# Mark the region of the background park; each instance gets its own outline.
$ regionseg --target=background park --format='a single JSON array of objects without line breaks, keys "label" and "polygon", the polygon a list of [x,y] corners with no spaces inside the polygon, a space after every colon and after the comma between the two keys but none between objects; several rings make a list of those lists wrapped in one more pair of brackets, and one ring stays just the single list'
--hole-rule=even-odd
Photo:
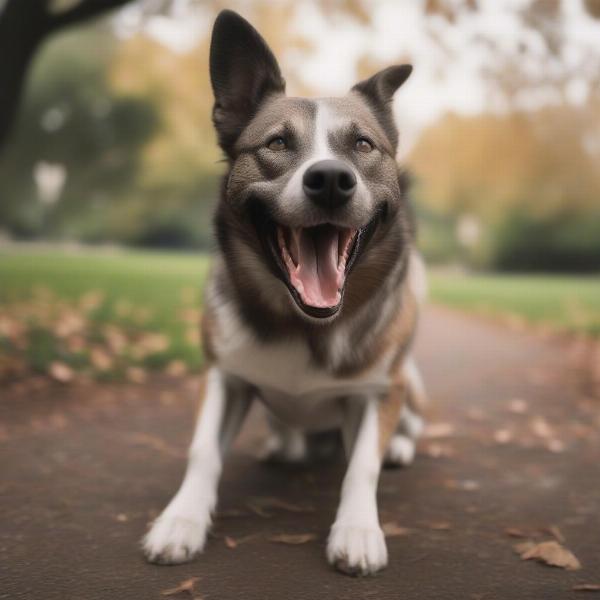
[{"label": "background park", "polygon": [[[207,68],[211,24],[220,8],[239,10],[263,34],[279,58],[291,95],[342,95],[356,81],[391,63],[411,62],[416,71],[394,100],[401,138],[399,161],[412,175],[412,196],[419,222],[419,246],[429,266],[431,307],[421,348],[435,400],[441,399],[431,434],[421,451],[426,460],[447,459],[454,491],[487,481],[480,464],[469,477],[451,453],[469,455],[480,397],[491,388],[489,438],[493,453],[514,443],[525,455],[496,457],[510,466],[527,464],[530,448],[546,449],[546,455],[532,457],[530,477],[577,461],[585,471],[554,494],[557,502],[576,496],[598,509],[598,494],[586,496],[585,481],[600,453],[594,433],[600,425],[600,8],[598,0],[299,0],[98,0],[0,0],[0,395],[6,419],[0,422],[0,442],[41,434],[53,448],[88,391],[90,414],[118,414],[122,408],[135,423],[139,396],[151,397],[168,429],[151,422],[135,447],[140,460],[148,449],[164,454],[163,471],[169,474],[192,429],[174,421],[192,406],[194,385],[203,363],[198,325],[202,310],[202,289],[215,245],[210,224],[224,167],[211,124],[212,95]],[[564,597],[553,592],[600,583],[589,578],[564,580],[553,572],[523,580],[509,593],[469,597],[456,581],[461,598]],[[437,515],[422,515],[424,553],[432,554],[446,528],[429,526],[448,522]],[[545,502],[542,488],[528,497],[526,510],[501,522],[514,532],[536,517],[534,502]],[[136,571],[136,577],[160,593],[167,581],[155,571]],[[561,520],[561,531],[569,528],[568,517],[548,504],[543,527]],[[141,536],[148,513],[114,511],[136,525]],[[478,360],[490,379],[467,389]],[[531,419],[521,425],[502,422],[502,405],[513,420],[526,413]],[[149,501],[157,507],[173,485],[163,484]],[[597,546],[585,540],[580,551],[597,563]],[[19,417],[13,409],[31,399],[32,418]],[[571,527],[598,531],[598,512],[590,520]],[[6,504],[17,514],[27,486]],[[443,571],[460,566],[460,551],[451,562],[438,557]],[[190,573],[179,567],[167,577],[173,585]],[[13,469],[28,463],[32,455],[14,455]],[[175,392],[183,397],[183,408],[172,409]],[[426,598],[443,597],[434,582]],[[487,487],[481,508],[498,492]],[[135,540],[127,538],[123,547],[136,554]],[[384,580],[378,597],[393,597]],[[512,573],[512,555],[498,567]],[[116,571],[118,586],[126,586],[126,574]],[[109,440],[96,432],[98,449]],[[239,447],[252,447],[252,432]],[[64,427],[57,424],[56,415],[67,415]],[[455,362],[441,357],[451,347]],[[21,484],[37,480],[32,470]]]}]

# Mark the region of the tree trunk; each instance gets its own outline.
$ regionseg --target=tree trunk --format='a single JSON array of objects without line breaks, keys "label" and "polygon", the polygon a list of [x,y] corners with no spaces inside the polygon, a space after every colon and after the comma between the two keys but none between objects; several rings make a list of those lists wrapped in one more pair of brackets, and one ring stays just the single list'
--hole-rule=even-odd
[{"label": "tree trunk", "polygon": [[129,0],[82,0],[69,10],[55,14],[48,12],[46,0],[7,0],[4,9],[0,9],[0,151],[6,142],[16,117],[19,103],[23,90],[29,65],[40,43],[50,34],[66,26],[87,20],[113,8],[126,4]]}]

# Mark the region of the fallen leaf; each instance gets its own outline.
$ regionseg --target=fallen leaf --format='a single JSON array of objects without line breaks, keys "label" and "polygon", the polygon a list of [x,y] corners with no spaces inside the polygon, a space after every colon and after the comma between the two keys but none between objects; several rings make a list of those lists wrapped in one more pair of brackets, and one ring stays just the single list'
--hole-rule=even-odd
[{"label": "fallen leaf", "polygon": [[531,428],[534,434],[539,437],[543,439],[548,439],[553,437],[553,429],[546,420],[542,417],[535,417],[531,422]]},{"label": "fallen leaf", "polygon": [[71,382],[74,376],[74,372],[72,368],[66,364],[61,362],[55,361],[50,364],[49,371],[50,376],[57,381],[62,383],[66,383]]},{"label": "fallen leaf", "polygon": [[89,312],[94,310],[100,306],[104,300],[105,296],[103,292],[98,290],[91,290],[85,293],[80,297],[79,302],[80,307],[85,311]]},{"label": "fallen leaf", "polygon": [[133,383],[140,384],[145,382],[147,378],[147,373],[143,368],[134,366],[127,367],[126,373],[128,380]]},{"label": "fallen leaf", "polygon": [[494,432],[494,440],[499,444],[506,444],[512,441],[513,437],[512,432],[508,429],[499,429]]},{"label": "fallen leaf", "polygon": [[515,551],[520,555],[522,555],[526,553],[536,546],[535,542],[529,541],[526,541],[519,543],[514,546]]},{"label": "fallen leaf", "polygon": [[454,427],[451,423],[441,422],[435,422],[427,425],[424,433],[424,437],[432,439],[433,438],[440,438],[447,437],[451,436],[454,432]]},{"label": "fallen leaf", "polygon": [[548,450],[554,453],[560,453],[564,452],[565,448],[565,443],[558,439],[550,439],[547,445]]},{"label": "fallen leaf", "polygon": [[242,510],[238,509],[222,509],[217,512],[217,517],[220,518],[238,517],[247,516],[248,513]]},{"label": "fallen leaf", "polygon": [[556,541],[552,540],[539,543],[539,544],[530,543],[525,547],[527,543],[517,545],[522,548],[517,550],[520,553],[523,560],[529,560],[533,559],[551,566],[555,566],[569,570],[580,570],[581,564],[574,554]]},{"label": "fallen leaf", "polygon": [[528,410],[528,404],[522,399],[517,398],[510,401],[509,406],[509,411],[515,414],[525,414]]},{"label": "fallen leaf", "polygon": [[106,371],[110,369],[113,365],[113,361],[110,355],[106,351],[98,347],[92,349],[90,356],[90,360],[92,364],[97,370],[102,371]]},{"label": "fallen leaf", "polygon": [[144,432],[133,432],[126,435],[125,439],[136,444],[144,445],[157,451],[176,458],[182,458],[186,456],[185,451],[173,447],[162,439],[160,438]]},{"label": "fallen leaf", "polygon": [[556,525],[551,525],[543,529],[543,530],[553,536],[558,542],[563,543],[566,541],[564,536],[560,530]]},{"label": "fallen leaf", "polygon": [[178,377],[187,374],[187,367],[184,361],[176,359],[171,361],[166,367],[165,371],[168,376]]},{"label": "fallen leaf", "polygon": [[423,450],[424,454],[432,458],[443,458],[452,457],[454,453],[453,449],[447,445],[437,443],[433,442],[426,445]]},{"label": "fallen leaf", "polygon": [[310,506],[300,505],[288,502],[284,500],[274,497],[255,497],[250,499],[248,504],[252,504],[254,507],[258,507],[263,510],[268,509],[278,509],[290,512],[301,513],[310,512],[314,512],[314,507]]},{"label": "fallen leaf", "polygon": [[529,537],[530,534],[518,528],[514,527],[509,527],[504,530],[507,535],[511,537],[518,538],[525,538]]},{"label": "fallen leaf", "polygon": [[198,577],[192,577],[183,581],[177,586],[173,588],[163,591],[162,594],[164,596],[172,596],[184,592],[186,592],[193,596],[194,591],[195,584],[201,579]]},{"label": "fallen leaf", "polygon": [[464,490],[467,491],[475,491],[479,489],[480,489],[480,483],[474,480],[463,480],[459,482],[458,481],[459,488]]},{"label": "fallen leaf", "polygon": [[572,589],[575,591],[599,592],[600,592],[600,584],[576,584],[578,585],[574,585]]},{"label": "fallen leaf", "polygon": [[311,533],[307,533],[305,534],[280,534],[269,537],[268,540],[272,542],[294,545],[298,545],[306,543],[318,539],[317,534]]},{"label": "fallen leaf", "polygon": [[228,548],[233,549],[237,548],[239,545],[249,541],[258,537],[259,537],[259,534],[252,534],[239,538],[234,538],[230,536],[225,536],[224,539],[225,544]]},{"label": "fallen leaf", "polygon": [[249,501],[246,504],[249,510],[253,512],[257,515],[263,518],[271,518],[272,514],[266,511],[261,507]]},{"label": "fallen leaf", "polygon": [[54,325],[53,330],[55,335],[60,338],[67,338],[72,335],[79,333],[85,328],[85,321],[82,316],[71,310],[69,310],[62,314]]},{"label": "fallen leaf", "polygon": [[385,537],[395,537],[402,536],[406,535],[410,533],[410,529],[403,527],[399,525],[395,522],[387,522],[382,525],[382,529]]}]

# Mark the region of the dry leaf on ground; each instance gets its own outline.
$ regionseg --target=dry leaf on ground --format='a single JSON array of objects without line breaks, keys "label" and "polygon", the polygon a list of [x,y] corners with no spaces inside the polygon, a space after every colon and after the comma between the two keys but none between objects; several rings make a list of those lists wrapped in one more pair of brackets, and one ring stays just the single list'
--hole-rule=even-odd
[{"label": "dry leaf on ground", "polygon": [[254,497],[247,503],[254,507],[258,507],[264,511],[266,509],[278,509],[290,512],[302,513],[307,512],[314,512],[314,507],[310,506],[291,503],[275,497]]},{"label": "dry leaf on ground", "polygon": [[141,367],[131,366],[126,371],[126,375],[128,380],[133,383],[137,384],[141,384],[145,382],[147,378],[147,374],[145,370]]},{"label": "dry leaf on ground", "polygon": [[177,377],[185,375],[187,372],[187,366],[184,361],[177,359],[170,362],[165,369],[166,374],[170,376]]},{"label": "dry leaf on ground", "polygon": [[539,416],[534,418],[533,418],[530,425],[532,430],[535,435],[543,439],[547,439],[552,438],[554,433],[553,429],[550,425],[545,418]]},{"label": "dry leaf on ground", "polygon": [[508,429],[499,429],[494,432],[494,439],[496,443],[501,444],[507,444],[513,440],[513,433]]},{"label": "dry leaf on ground", "polygon": [[600,592],[600,584],[578,584],[573,586],[573,591],[599,592]]},{"label": "dry leaf on ground", "polygon": [[186,451],[178,449],[172,446],[164,440],[156,436],[142,432],[133,432],[124,436],[124,440],[137,444],[146,446],[166,455],[178,458],[186,458]]},{"label": "dry leaf on ground", "polygon": [[385,537],[395,537],[402,536],[406,535],[410,533],[410,529],[403,527],[399,525],[395,522],[387,522],[382,525],[382,529]]},{"label": "dry leaf on ground", "polygon": [[183,592],[187,592],[193,596],[195,584],[201,579],[198,577],[192,577],[183,581],[177,586],[173,588],[163,591],[162,594],[164,596],[172,596]]},{"label": "dry leaf on ground", "polygon": [[555,566],[569,570],[577,570],[581,568],[581,564],[574,554],[555,540],[538,543],[526,542],[516,545],[515,549],[520,555],[523,560],[529,560],[533,559],[551,566]]},{"label": "dry leaf on ground", "polygon": [[542,530],[546,532],[553,536],[558,542],[563,543],[566,541],[566,540],[560,529],[555,525],[551,525],[547,527]]},{"label": "dry leaf on ground", "polygon": [[97,347],[91,349],[90,356],[90,361],[94,368],[100,371],[106,371],[110,369],[113,365],[113,359],[104,349]]},{"label": "dry leaf on ground", "polygon": [[246,516],[249,514],[247,512],[239,509],[220,509],[217,513],[217,518],[221,518],[240,517]]},{"label": "dry leaf on ground", "polygon": [[265,510],[260,506],[250,501],[249,500],[246,504],[247,508],[257,515],[263,518],[269,518],[273,515]]},{"label": "dry leaf on ground", "polygon": [[62,383],[67,383],[73,380],[74,376],[74,372],[72,368],[66,364],[56,361],[51,363],[49,370],[49,373],[52,378]]},{"label": "dry leaf on ground", "polygon": [[530,537],[531,534],[523,530],[516,527],[509,527],[504,530],[507,535],[511,537],[520,538],[525,538]]},{"label": "dry leaf on ground", "polygon": [[528,410],[528,406],[527,402],[520,398],[516,398],[511,400],[509,404],[509,411],[515,414],[525,414]]},{"label": "dry leaf on ground", "polygon": [[294,545],[298,545],[313,541],[318,538],[317,534],[311,533],[307,533],[305,534],[280,534],[268,537],[268,540],[272,542]]},{"label": "dry leaf on ground", "polygon": [[453,424],[445,422],[434,422],[427,425],[424,434],[424,438],[439,438],[448,437],[454,434],[455,429]]},{"label": "dry leaf on ground", "polygon": [[224,542],[227,547],[231,549],[236,549],[239,545],[256,538],[259,537],[259,534],[252,534],[239,538],[234,538],[230,536],[224,536]]},{"label": "dry leaf on ground", "polygon": [[432,458],[446,458],[454,456],[454,450],[450,446],[446,444],[442,444],[433,442],[428,444],[424,446],[422,452],[426,455]]}]

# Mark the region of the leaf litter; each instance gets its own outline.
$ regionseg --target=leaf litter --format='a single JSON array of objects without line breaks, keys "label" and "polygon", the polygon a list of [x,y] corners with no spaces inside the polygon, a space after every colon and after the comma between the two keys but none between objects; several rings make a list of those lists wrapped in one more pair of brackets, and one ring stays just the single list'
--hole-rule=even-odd
[{"label": "leaf litter", "polygon": [[305,533],[303,534],[280,534],[274,535],[269,537],[268,540],[272,542],[285,544],[292,545],[299,545],[314,541],[318,539],[318,535],[314,533]]},{"label": "leaf litter", "polygon": [[252,512],[264,518],[270,518],[272,515],[270,511],[275,510],[281,510],[296,513],[303,513],[314,512],[314,507],[307,505],[302,505],[291,503],[275,497],[255,497],[247,501],[246,505]]},{"label": "leaf litter", "polygon": [[175,587],[162,591],[162,596],[173,596],[182,593],[186,593],[195,598],[199,600],[199,596],[195,596],[195,587],[196,583],[200,580],[200,577],[190,577],[179,584]]},{"label": "leaf litter", "polygon": [[407,535],[412,531],[405,527],[400,526],[395,522],[387,522],[382,524],[382,529],[385,537],[397,537]]},{"label": "leaf litter", "polygon": [[555,540],[551,540],[538,543],[530,541],[522,542],[514,546],[516,552],[520,555],[523,560],[535,560],[544,564],[561,568],[568,570],[577,570],[581,569],[581,564],[572,552]]},{"label": "leaf litter", "polygon": [[600,592],[600,584],[595,584],[583,583],[585,584],[580,584],[574,585],[572,589],[573,591],[594,592]]}]

